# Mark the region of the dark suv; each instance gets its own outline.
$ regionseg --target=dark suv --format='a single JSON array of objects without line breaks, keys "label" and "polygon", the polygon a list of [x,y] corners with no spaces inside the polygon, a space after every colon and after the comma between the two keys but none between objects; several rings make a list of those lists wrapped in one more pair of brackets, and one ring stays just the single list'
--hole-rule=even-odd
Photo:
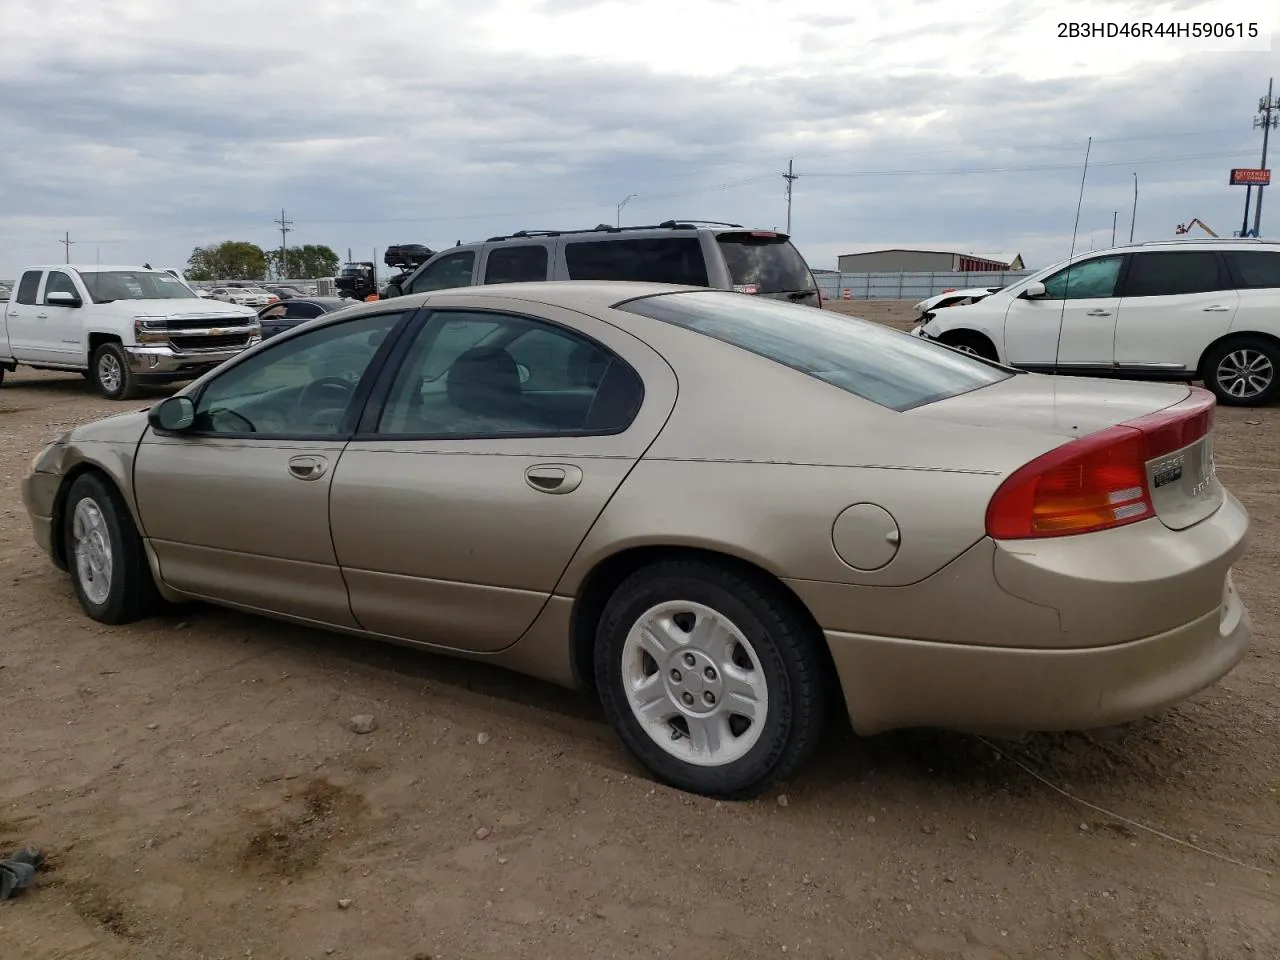
[{"label": "dark suv", "polygon": [[702,286],[754,294],[821,307],[821,295],[810,268],[785,233],[703,221],[667,221],[657,225],[619,228],[602,225],[587,231],[525,231],[458,246],[437,253],[406,278],[387,287],[383,297],[472,285],[554,280],[640,281]]}]

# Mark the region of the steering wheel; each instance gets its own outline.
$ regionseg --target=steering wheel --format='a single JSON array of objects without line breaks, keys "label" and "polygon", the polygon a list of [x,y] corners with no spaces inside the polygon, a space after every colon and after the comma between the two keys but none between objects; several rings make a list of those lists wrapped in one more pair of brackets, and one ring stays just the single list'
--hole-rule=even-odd
[{"label": "steering wheel", "polygon": [[343,378],[328,376],[317,379],[306,386],[299,395],[295,403],[295,421],[300,422],[305,418],[312,420],[319,411],[310,414],[305,408],[314,397],[319,402],[319,395],[326,393],[340,393],[341,397],[335,397],[329,408],[340,407],[345,409],[355,391],[355,385]]}]

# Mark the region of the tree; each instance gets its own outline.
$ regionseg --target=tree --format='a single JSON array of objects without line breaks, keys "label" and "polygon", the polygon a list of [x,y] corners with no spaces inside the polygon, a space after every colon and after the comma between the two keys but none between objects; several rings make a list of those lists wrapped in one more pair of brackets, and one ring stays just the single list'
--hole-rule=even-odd
[{"label": "tree", "polygon": [[195,248],[189,259],[185,275],[188,280],[199,281],[238,280],[264,280],[267,269],[267,255],[255,244],[244,241],[229,241]]},{"label": "tree", "polygon": [[306,244],[296,247],[287,248],[286,254],[287,260],[282,263],[281,252],[277,250],[270,251],[266,255],[274,275],[280,279],[312,279],[335,276],[339,267],[340,259],[339,255],[327,245]]}]

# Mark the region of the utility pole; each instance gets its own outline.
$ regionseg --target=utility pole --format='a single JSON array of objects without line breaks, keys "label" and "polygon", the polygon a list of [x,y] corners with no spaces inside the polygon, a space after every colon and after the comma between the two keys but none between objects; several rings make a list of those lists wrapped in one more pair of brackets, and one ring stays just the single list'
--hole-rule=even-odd
[{"label": "utility pole", "polygon": [[1136,213],[1138,201],[1138,176],[1135,170],[1133,175],[1134,179],[1134,196],[1133,211],[1131,219],[1131,226],[1129,238],[1129,242],[1132,244],[1134,240],[1134,231],[1136,223]]},{"label": "utility pole", "polygon": [[69,252],[70,246],[74,244],[74,241],[71,241],[69,231],[64,234],[64,239],[60,243],[64,245],[65,253],[65,263],[69,264],[70,262]]},{"label": "utility pole", "polygon": [[793,183],[798,177],[793,170],[793,166],[794,158],[789,160],[787,173],[782,175],[786,183],[785,195],[786,199],[786,234],[791,235],[791,218],[793,187]]},{"label": "utility pole", "polygon": [[273,221],[279,225],[282,241],[281,246],[280,273],[279,280],[288,279],[287,254],[287,233],[291,231],[293,221],[286,219],[285,209],[282,207],[280,219]]},{"label": "utility pole", "polygon": [[629,194],[628,196],[616,204],[616,225],[619,229],[621,225],[621,214],[622,210],[631,199],[637,198],[637,195],[633,194]]},{"label": "utility pole", "polygon": [[[1263,131],[1263,140],[1260,167],[1266,170],[1269,133],[1270,128],[1280,125],[1280,99],[1273,96],[1273,78],[1269,80],[1267,95],[1259,101],[1258,114],[1254,119],[1254,127],[1261,127]],[[1253,236],[1261,237],[1260,222],[1264,187],[1259,183],[1257,190],[1256,202],[1254,216]]]},{"label": "utility pole", "polygon": [[1113,221],[1111,237],[1111,247],[1115,248],[1115,240],[1118,212],[1119,211],[1113,211]]}]

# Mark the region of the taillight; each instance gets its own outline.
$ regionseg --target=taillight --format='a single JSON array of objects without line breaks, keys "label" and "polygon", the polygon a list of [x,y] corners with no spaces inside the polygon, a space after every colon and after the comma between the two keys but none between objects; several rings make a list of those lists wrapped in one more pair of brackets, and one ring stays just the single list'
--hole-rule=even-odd
[{"label": "taillight", "polygon": [[995,539],[1039,538],[1098,531],[1147,519],[1155,515],[1147,478],[1147,462],[1174,452],[1202,439],[1212,429],[1215,400],[1209,391],[1193,387],[1190,396],[1176,405],[1073,440],[1041,456],[1015,471],[1000,485],[987,507],[986,521],[987,535]]}]

